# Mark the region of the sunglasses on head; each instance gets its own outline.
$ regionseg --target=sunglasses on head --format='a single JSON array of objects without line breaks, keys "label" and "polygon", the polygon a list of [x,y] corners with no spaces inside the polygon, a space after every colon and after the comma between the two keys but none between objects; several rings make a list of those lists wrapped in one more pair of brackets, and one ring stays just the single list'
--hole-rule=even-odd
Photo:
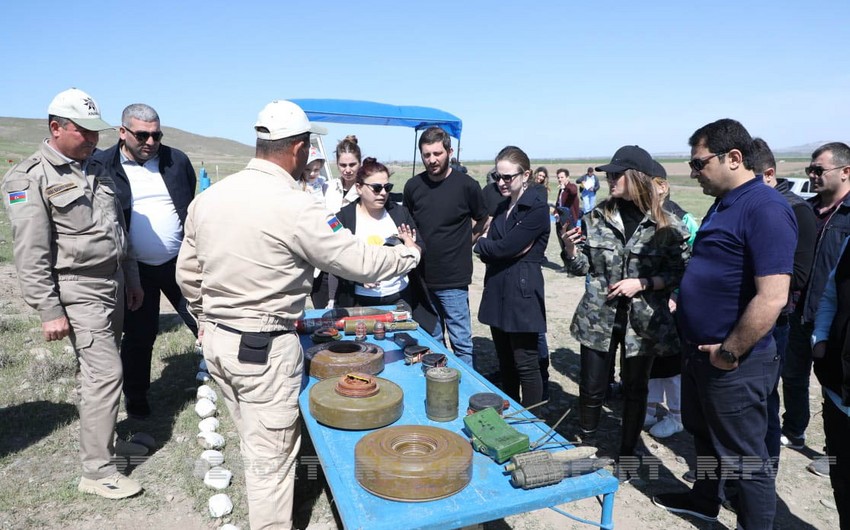
[{"label": "sunglasses on head", "polygon": [[151,132],[145,131],[135,132],[125,126],[122,126],[125,130],[131,134],[141,143],[146,143],[149,138],[153,138],[154,141],[157,142],[161,141],[164,132],[160,131]]},{"label": "sunglasses on head", "polygon": [[804,169],[806,175],[810,177],[813,176],[817,177],[821,177],[823,174],[836,169],[842,169],[849,166],[846,165],[829,168],[823,168],[822,166],[810,165]]},{"label": "sunglasses on head", "polygon": [[375,183],[369,184],[364,183],[363,185],[369,187],[373,193],[378,194],[384,189],[388,194],[393,188],[393,183],[379,184]]},{"label": "sunglasses on head", "polygon": [[688,164],[692,170],[697,171],[702,171],[707,165],[708,161],[715,157],[723,156],[728,153],[727,152],[719,153],[713,154],[703,158],[699,158],[691,159]]}]

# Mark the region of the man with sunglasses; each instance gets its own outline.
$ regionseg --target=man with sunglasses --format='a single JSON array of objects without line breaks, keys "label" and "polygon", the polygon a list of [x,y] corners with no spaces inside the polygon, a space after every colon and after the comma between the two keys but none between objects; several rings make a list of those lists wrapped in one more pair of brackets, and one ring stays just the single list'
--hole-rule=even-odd
[{"label": "man with sunglasses", "polygon": [[779,358],[771,331],[787,299],[793,267],[797,235],[796,221],[789,204],[777,191],[761,183],[753,171],[753,139],[738,121],[723,119],[701,127],[689,138],[691,177],[697,179],[704,192],[717,198],[705,217],[695,239],[692,254],[680,285],[677,314],[683,349],[682,374],[682,407],[684,427],[693,435],[697,458],[696,482],[690,492],[659,494],[652,501],[672,512],[688,514],[710,522],[717,519],[725,480],[738,481],[737,523],[740,528],[773,528],[776,504],[775,476],[766,442],[770,411],[766,401],[779,376]]},{"label": "man with sunglasses", "polygon": [[[814,258],[808,284],[801,294],[796,309],[790,316],[789,344],[782,376],[785,411],[783,415],[782,442],[784,446],[795,449],[802,449],[805,445],[805,433],[810,417],[809,394],[809,383],[813,360],[810,340],[812,335],[816,313],[830,273],[838,261],[842,244],[850,232],[850,147],[840,141],[823,145],[812,153],[810,165],[804,170],[816,195],[808,200],[815,212],[817,229]],[[817,459],[810,464],[808,469],[817,475],[828,476],[829,468],[827,459]]]},{"label": "man with sunglasses", "polygon": [[[82,478],[77,489],[109,499],[120,499],[140,493],[142,487],[135,481],[121,474],[113,461],[115,428],[120,401],[122,369],[117,345],[123,320],[125,284],[131,310],[142,300],[135,263],[128,255],[124,223],[112,180],[90,156],[99,139],[99,131],[113,128],[103,121],[97,103],[86,92],[73,88],[57,95],[48,107],[49,138],[42,143],[39,150],[7,173],[2,185],[14,239],[14,257],[23,297],[40,315],[44,340],[55,341],[69,337],[79,364],[79,438]],[[122,456],[146,454],[143,450]]]},{"label": "man with sunglasses", "polygon": [[187,209],[195,194],[196,174],[187,156],[181,151],[162,144],[163,134],[157,112],[146,104],[137,103],[128,106],[123,110],[118,142],[110,148],[93,156],[103,164],[114,181],[128,227],[132,252],[137,262],[144,295],[141,308],[126,313],[121,349],[124,377],[123,390],[127,414],[133,419],[145,419],[151,412],[148,396],[153,347],[159,330],[160,292],[164,294],[190,330],[197,336],[197,324],[186,308],[186,303],[175,280],[175,263],[182,239]]}]

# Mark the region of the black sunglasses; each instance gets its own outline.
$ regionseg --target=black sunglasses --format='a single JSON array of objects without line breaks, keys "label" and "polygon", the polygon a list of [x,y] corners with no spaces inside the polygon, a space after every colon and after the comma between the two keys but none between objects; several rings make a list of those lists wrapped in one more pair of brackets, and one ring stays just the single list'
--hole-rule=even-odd
[{"label": "black sunglasses", "polygon": [[829,168],[824,168],[821,166],[810,165],[804,169],[806,175],[810,177],[812,176],[821,177],[825,173],[837,169],[842,169],[849,166],[846,165]]},{"label": "black sunglasses", "polygon": [[388,194],[392,190],[394,185],[392,183],[380,184],[375,183],[369,184],[364,183],[363,185],[371,188],[373,193],[378,194],[384,189]]},{"label": "black sunglasses", "polygon": [[153,138],[154,142],[160,142],[163,136],[163,131],[148,132],[146,131],[137,132],[133,131],[126,126],[122,126],[126,131],[130,133],[141,143],[146,143],[149,138]]},{"label": "black sunglasses", "polygon": [[493,176],[495,183],[502,179],[506,183],[510,183],[514,178],[524,173],[524,170],[517,173],[510,175],[503,175],[498,173],[494,173]]},{"label": "black sunglasses", "polygon": [[697,171],[702,171],[707,165],[708,161],[715,157],[719,157],[724,156],[727,152],[717,153],[703,158],[699,158],[691,159],[688,164],[692,170]]}]

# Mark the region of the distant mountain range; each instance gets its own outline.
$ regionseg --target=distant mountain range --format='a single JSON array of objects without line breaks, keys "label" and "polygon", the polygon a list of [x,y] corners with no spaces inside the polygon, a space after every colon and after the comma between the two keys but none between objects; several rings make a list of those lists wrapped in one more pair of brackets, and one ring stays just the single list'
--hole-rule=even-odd
[{"label": "distant mountain range", "polygon": [[[165,144],[183,150],[199,169],[202,162],[209,172],[214,175],[217,167],[222,176],[240,170],[254,154],[254,147],[229,139],[202,136],[171,127],[163,127]],[[0,167],[7,167],[12,163],[16,163],[36,150],[37,146],[47,135],[46,119],[36,119],[0,117],[0,163]],[[774,149],[777,158],[807,158],[818,147],[828,142],[820,141],[797,146]],[[117,132],[107,131],[101,134],[99,147],[104,149],[113,145],[117,140]],[[685,151],[652,154],[659,159],[686,159],[690,154]],[[607,160],[607,157],[590,157],[596,159]],[[476,163],[472,159],[466,163]],[[5,171],[0,171],[1,176]]]},{"label": "distant mountain range", "polygon": [[[241,169],[254,154],[254,147],[231,140],[222,138],[201,136],[171,127],[163,127],[164,136],[163,143],[184,151],[199,169],[202,162],[209,172],[214,175],[217,166],[222,176]],[[0,167],[8,167],[33,153],[44,138],[48,136],[46,119],[35,119],[0,117]],[[117,131],[106,131],[100,134],[99,148],[105,149],[114,145],[118,138]],[[0,177],[6,171],[0,171]]]}]

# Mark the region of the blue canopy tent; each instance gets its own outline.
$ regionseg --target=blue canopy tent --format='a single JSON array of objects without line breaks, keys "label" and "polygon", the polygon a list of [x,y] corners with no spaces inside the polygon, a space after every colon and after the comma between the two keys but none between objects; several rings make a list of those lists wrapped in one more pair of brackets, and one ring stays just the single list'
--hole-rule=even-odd
[{"label": "blue canopy tent", "polygon": [[440,126],[453,137],[458,139],[458,153],[460,149],[460,142],[462,127],[462,120],[447,112],[433,108],[417,106],[403,106],[356,100],[330,99],[292,99],[292,101],[301,107],[311,121],[337,123],[400,126],[414,128],[414,173],[415,169],[417,147],[416,140],[418,132],[432,126]]}]

